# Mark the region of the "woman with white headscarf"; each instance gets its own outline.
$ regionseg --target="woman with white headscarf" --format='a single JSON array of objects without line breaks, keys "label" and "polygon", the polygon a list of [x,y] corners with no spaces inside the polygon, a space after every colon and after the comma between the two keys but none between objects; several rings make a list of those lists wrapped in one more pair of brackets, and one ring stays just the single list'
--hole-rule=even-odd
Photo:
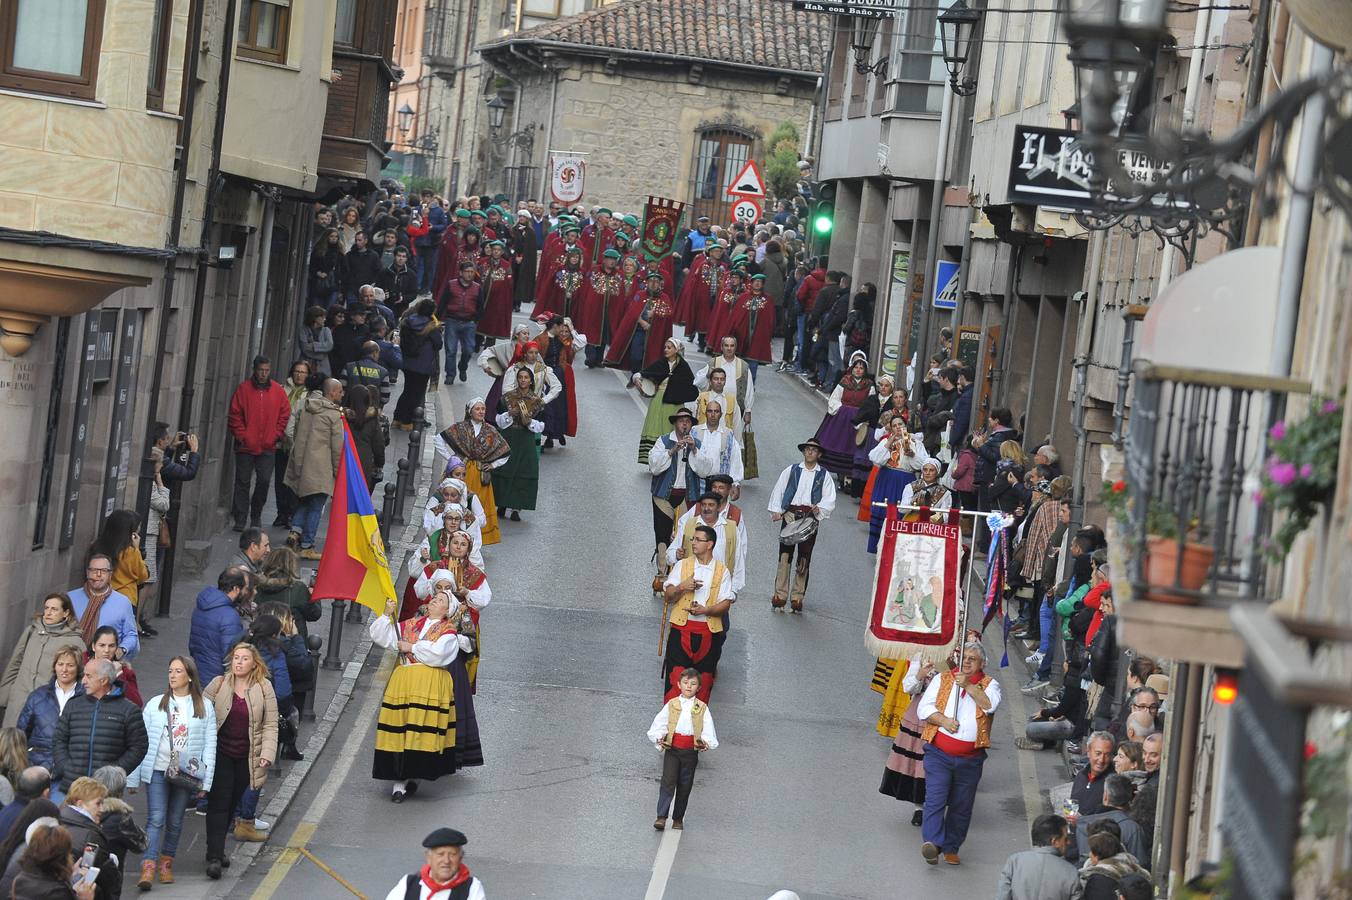
[{"label": "woman with white headscarf", "polygon": [[480,503],[484,516],[481,522],[483,545],[497,544],[500,539],[496,510],[496,500],[490,472],[506,464],[511,454],[510,445],[496,427],[487,421],[487,405],[483,398],[475,397],[467,405],[464,419],[434,437],[434,447],[438,453],[448,458],[446,474],[456,478],[454,462],[460,462],[464,468],[463,480],[467,489]]},{"label": "woman with white headscarf", "polygon": [[881,373],[876,378],[875,393],[868,396],[861,404],[852,420],[855,430],[855,440],[856,446],[852,486],[859,490],[860,506],[857,516],[859,521],[869,521],[872,488],[877,476],[877,467],[873,465],[869,455],[879,434],[878,429],[886,426],[895,415],[905,418],[905,397],[896,391],[893,375]]},{"label": "woman with white headscarf", "polygon": [[901,418],[897,416],[891,419],[887,428],[877,440],[870,452],[870,459],[878,468],[871,493],[868,553],[876,553],[887,511],[887,504],[899,502],[905,503],[906,492],[926,457],[920,437],[909,434]]}]

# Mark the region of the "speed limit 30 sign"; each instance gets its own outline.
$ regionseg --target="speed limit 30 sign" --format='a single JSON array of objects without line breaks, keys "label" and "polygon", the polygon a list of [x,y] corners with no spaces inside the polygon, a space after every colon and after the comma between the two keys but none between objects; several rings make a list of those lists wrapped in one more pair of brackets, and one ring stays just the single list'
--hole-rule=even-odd
[{"label": "speed limit 30 sign", "polygon": [[755,225],[762,216],[762,208],[755,200],[741,198],[733,205],[732,214],[735,222],[745,225]]}]

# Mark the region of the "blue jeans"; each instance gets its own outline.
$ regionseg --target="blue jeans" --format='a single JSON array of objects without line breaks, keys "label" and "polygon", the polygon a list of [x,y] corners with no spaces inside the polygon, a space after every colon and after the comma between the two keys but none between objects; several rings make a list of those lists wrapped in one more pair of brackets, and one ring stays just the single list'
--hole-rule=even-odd
[{"label": "blue jeans", "polygon": [[156,770],[147,786],[147,846],[142,858],[146,860],[158,860],[161,856],[172,857],[176,856],[185,812],[193,796],[191,791],[169,784],[165,779],[165,772]]},{"label": "blue jeans", "polygon": [[458,371],[465,374],[474,355],[475,346],[476,322],[449,318],[444,321],[445,379],[452,380],[457,370],[457,347],[461,354]]},{"label": "blue jeans", "polygon": [[797,317],[796,328],[796,350],[795,367],[798,372],[805,373],[809,371],[805,345],[806,335],[806,314],[801,314]]},{"label": "blue jeans", "polygon": [[428,261],[429,257],[434,256],[436,251],[435,246],[416,246],[417,254],[413,261],[420,292],[430,292],[430,281],[433,267]]},{"label": "blue jeans", "polygon": [[1054,656],[1054,643],[1056,631],[1056,614],[1050,599],[1044,598],[1039,610],[1040,638],[1039,650],[1044,656],[1036,674],[1037,679],[1049,680]]},{"label": "blue jeans", "polygon": [[256,817],[257,808],[261,793],[260,789],[249,787],[244,792],[237,807],[237,816],[240,820],[252,822]]},{"label": "blue jeans", "polygon": [[944,853],[957,853],[965,839],[970,824],[974,802],[986,755],[984,749],[969,757],[952,756],[931,744],[925,744],[923,761],[926,794],[922,822],[922,837],[924,841],[934,844]]},{"label": "blue jeans", "polygon": [[321,493],[309,495],[300,499],[295,515],[293,517],[291,531],[300,533],[300,544],[303,549],[313,547],[320,520],[321,514],[328,496]]}]

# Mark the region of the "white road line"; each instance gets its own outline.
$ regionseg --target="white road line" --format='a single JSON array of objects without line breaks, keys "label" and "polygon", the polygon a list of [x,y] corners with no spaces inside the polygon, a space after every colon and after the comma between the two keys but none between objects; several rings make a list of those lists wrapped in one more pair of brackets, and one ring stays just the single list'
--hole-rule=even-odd
[{"label": "white road line", "polygon": [[302,817],[302,821],[321,823],[338,792],[346,786],[346,779],[366,739],[365,725],[374,719],[383,698],[383,686],[393,668],[394,656],[386,654],[368,686],[368,696],[357,713],[350,732],[335,763],[313,801]]},{"label": "white road line", "polygon": [[681,835],[680,831],[669,828],[663,834],[654,863],[653,872],[646,892],[643,900],[663,900],[664,895],[676,854]]}]

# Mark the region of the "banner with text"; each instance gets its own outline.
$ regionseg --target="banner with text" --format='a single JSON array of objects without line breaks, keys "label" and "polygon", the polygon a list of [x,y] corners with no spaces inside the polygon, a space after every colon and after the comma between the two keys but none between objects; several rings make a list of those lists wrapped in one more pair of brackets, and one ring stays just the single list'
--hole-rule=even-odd
[{"label": "banner with text", "polygon": [[958,604],[962,602],[959,580],[960,531],[956,509],[936,523],[924,514],[899,515],[896,504],[888,506],[879,549],[865,641],[871,654],[884,659],[910,658],[919,653],[938,666],[944,664],[957,640]]},{"label": "banner with text", "polygon": [[640,246],[646,258],[651,262],[658,262],[672,253],[675,247],[681,219],[685,204],[674,200],[649,196],[645,208],[640,240]]},{"label": "banner with text", "polygon": [[550,164],[550,185],[551,195],[554,200],[561,203],[570,204],[577,202],[583,197],[585,189],[585,160],[582,156],[574,154],[552,154]]}]

